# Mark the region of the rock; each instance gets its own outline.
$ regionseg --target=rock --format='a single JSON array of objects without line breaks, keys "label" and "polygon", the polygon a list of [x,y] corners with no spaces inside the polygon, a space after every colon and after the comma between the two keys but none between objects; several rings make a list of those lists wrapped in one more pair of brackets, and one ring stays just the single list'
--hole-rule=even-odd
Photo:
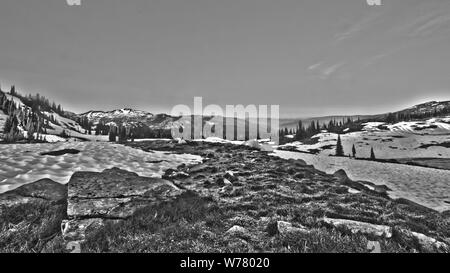
[{"label": "rock", "polygon": [[422,248],[423,249],[430,252],[439,251],[443,251],[448,253],[450,250],[450,246],[433,238],[420,233],[412,232],[411,232],[413,236],[417,239]]},{"label": "rock", "polygon": [[303,226],[299,227],[294,227],[291,223],[282,221],[278,221],[277,224],[277,229],[279,234],[282,235],[286,235],[296,233],[308,233],[308,230],[304,227]]},{"label": "rock", "polygon": [[227,171],[224,176],[224,178],[232,182],[234,182],[238,181],[238,179],[234,174],[233,172],[229,171]]},{"label": "rock", "polygon": [[217,172],[217,167],[206,165],[208,164],[199,164],[194,166],[189,169],[189,173],[192,174],[203,172],[209,172],[213,173]]},{"label": "rock", "polygon": [[62,227],[64,239],[69,242],[74,241],[84,241],[87,235],[102,227],[106,221],[117,221],[124,220],[133,215],[135,211],[143,207],[156,203],[164,201],[171,200],[181,194],[183,191],[176,187],[172,182],[158,178],[141,177],[134,173],[115,168],[100,173],[92,172],[76,172],[71,178],[68,184],[68,202],[67,213],[69,219],[63,223]]},{"label": "rock", "polygon": [[105,222],[103,219],[97,218],[92,219],[74,220],[64,220],[61,224],[61,231],[64,237],[64,239],[70,242],[83,242],[86,238],[86,234],[90,234],[90,231],[94,231],[99,229],[104,226]]},{"label": "rock", "polygon": [[374,185],[374,188],[376,192],[380,193],[385,194],[389,191],[391,191],[391,190],[388,186],[384,185]]},{"label": "rock", "polygon": [[1,194],[0,195],[0,206],[10,207],[22,204],[37,202],[64,203],[67,198],[67,188],[66,186],[53,181],[49,179],[43,179],[33,183],[27,184],[20,187],[14,190]]},{"label": "rock", "polygon": [[298,166],[308,166],[308,164],[306,163],[307,162],[301,159],[296,159],[295,161],[295,165]]},{"label": "rock", "polygon": [[217,185],[222,186],[232,186],[232,184],[228,179],[224,178],[218,178],[216,182]]},{"label": "rock", "polygon": [[341,169],[337,171],[332,175],[338,180],[339,184],[340,183],[354,189],[354,190],[361,191],[369,191],[378,193],[383,194],[385,194],[387,190],[389,190],[390,189],[385,186],[376,186],[375,184],[363,181],[354,181],[350,179],[344,170]]},{"label": "rock", "polygon": [[264,152],[273,152],[275,150],[273,146],[268,144],[262,144],[259,149]]},{"label": "rock", "polygon": [[361,193],[361,191],[351,188],[348,188],[348,193],[353,194],[357,194]]},{"label": "rock", "polygon": [[43,153],[40,154],[43,156],[47,156],[45,155],[54,156],[59,156],[67,154],[76,154],[80,153],[80,151],[75,149],[63,149],[65,150],[54,151]]},{"label": "rock", "polygon": [[332,175],[335,177],[341,182],[345,182],[349,180],[350,180],[348,176],[344,170],[341,169],[337,171]]},{"label": "rock", "polygon": [[259,149],[257,150],[261,149],[261,146],[257,140],[250,140],[248,141],[247,141],[243,144],[245,145],[252,148],[257,149]]},{"label": "rock", "polygon": [[353,234],[361,233],[360,234],[366,235],[377,238],[383,237],[388,238],[392,238],[392,228],[388,226],[382,225],[377,225],[364,222],[342,219],[338,219],[324,218],[321,222],[327,226],[330,226],[342,231],[346,232],[350,232]]},{"label": "rock", "polygon": [[71,241],[73,242],[69,242],[66,246],[66,251],[67,251],[72,254],[77,254],[81,253],[81,246],[82,242],[80,241]]},{"label": "rock", "polygon": [[371,252],[369,253],[381,253],[381,246],[379,242],[377,241],[369,241],[367,245],[367,250]]},{"label": "rock", "polygon": [[448,244],[439,241],[433,238],[420,233],[415,232],[402,228],[395,228],[396,239],[402,243],[411,247],[418,248],[419,251],[426,252],[450,252],[450,247]]},{"label": "rock", "polygon": [[168,180],[175,179],[181,179],[189,177],[189,174],[186,173],[182,171],[172,169],[167,169],[162,177],[164,179],[170,179]]},{"label": "rock", "polygon": [[377,193],[380,194],[386,195],[388,191],[392,191],[391,190],[388,186],[384,185],[378,185],[371,182],[363,181],[359,181],[357,182],[352,182],[355,183],[359,183],[364,186],[368,189]]},{"label": "rock", "polygon": [[251,237],[248,230],[243,227],[236,225],[231,228],[225,233],[226,235],[240,238],[247,239]]}]

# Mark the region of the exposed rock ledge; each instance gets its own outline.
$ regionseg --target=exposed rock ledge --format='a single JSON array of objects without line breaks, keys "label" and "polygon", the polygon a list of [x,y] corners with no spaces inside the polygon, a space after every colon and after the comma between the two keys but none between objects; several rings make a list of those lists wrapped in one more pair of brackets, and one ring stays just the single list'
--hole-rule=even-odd
[{"label": "exposed rock ledge", "polygon": [[128,218],[133,215],[135,211],[152,203],[170,200],[183,192],[171,182],[160,178],[155,178],[141,177],[134,173],[115,168],[104,171],[100,173],[90,172],[77,172],[71,178],[68,184],[68,204],[67,211],[68,219],[62,222],[62,231],[64,239],[69,242],[69,245],[79,249],[77,245],[83,242],[89,234],[89,232],[94,232],[104,225],[107,221],[112,221],[117,222]]}]

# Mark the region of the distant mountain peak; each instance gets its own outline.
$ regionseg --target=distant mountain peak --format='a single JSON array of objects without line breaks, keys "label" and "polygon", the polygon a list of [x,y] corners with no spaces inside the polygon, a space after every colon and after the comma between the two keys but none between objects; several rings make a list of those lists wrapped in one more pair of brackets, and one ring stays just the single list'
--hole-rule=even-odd
[{"label": "distant mountain peak", "polygon": [[120,118],[149,118],[154,116],[153,114],[145,111],[132,109],[130,108],[124,108],[120,109],[117,109],[109,111],[96,111],[92,110],[79,115],[85,117],[86,117],[91,120],[95,120],[97,121],[100,119],[105,118],[109,119]]}]

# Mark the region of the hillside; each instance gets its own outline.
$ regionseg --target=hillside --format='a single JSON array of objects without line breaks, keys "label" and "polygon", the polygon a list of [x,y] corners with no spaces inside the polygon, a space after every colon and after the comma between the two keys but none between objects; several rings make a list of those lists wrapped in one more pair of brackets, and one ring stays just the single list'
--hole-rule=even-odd
[{"label": "hillside", "polygon": [[72,140],[99,140],[106,139],[99,136],[94,136],[87,134],[86,130],[76,121],[70,118],[74,114],[63,110],[59,107],[48,107],[48,103],[38,98],[24,97],[14,92],[6,93],[0,90],[0,140],[5,140],[11,142],[21,141],[30,142],[54,142]]},{"label": "hillside", "polygon": [[383,113],[372,115],[347,115],[325,116],[321,117],[299,118],[290,118],[280,119],[280,127],[283,128],[294,129],[297,127],[299,120],[304,124],[310,124],[312,121],[317,122],[321,125],[328,124],[329,122],[334,120],[338,121],[350,119],[355,121],[360,120],[364,122],[374,121],[383,122],[391,122],[394,117],[398,121],[407,121],[413,119],[420,119],[450,115],[450,101],[443,101],[439,102],[435,101],[428,102],[416,105],[409,108],[389,113]]}]

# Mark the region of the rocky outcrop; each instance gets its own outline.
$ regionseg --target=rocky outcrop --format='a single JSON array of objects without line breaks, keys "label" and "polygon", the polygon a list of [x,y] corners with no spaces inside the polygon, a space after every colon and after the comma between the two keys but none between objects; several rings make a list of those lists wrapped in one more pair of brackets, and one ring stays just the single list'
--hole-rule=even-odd
[{"label": "rocky outcrop", "polygon": [[90,172],[77,172],[71,178],[68,184],[68,209],[67,207],[68,220],[63,221],[62,228],[64,239],[72,245],[83,242],[89,234],[94,232],[103,226],[106,222],[115,222],[127,219],[134,214],[136,210],[154,203],[170,200],[183,192],[171,182],[160,178],[155,178],[141,177],[134,173],[119,169],[113,168],[104,171],[100,173]]},{"label": "rocky outcrop", "polygon": [[382,195],[387,195],[387,192],[391,190],[385,185],[377,185],[373,183],[365,181],[354,181],[349,178],[347,174],[344,170],[340,169],[333,174],[336,179],[340,183],[349,187],[350,188],[350,192],[362,191],[371,192]]},{"label": "rocky outcrop", "polygon": [[44,202],[56,204],[65,203],[67,196],[67,190],[66,186],[53,181],[49,179],[43,179],[33,183],[27,184],[20,187],[16,189],[0,195],[0,207],[7,208],[23,204],[34,203],[40,203]]},{"label": "rocky outcrop", "polygon": [[340,219],[335,219],[325,218],[321,221],[324,225],[333,227],[337,229],[345,232],[349,232],[353,234],[361,234],[376,238],[382,238],[380,237],[388,238],[392,238],[392,228],[388,226],[382,225],[378,225],[362,222],[350,220]]},{"label": "rocky outcrop", "polygon": [[396,239],[404,244],[413,246],[422,252],[426,252],[430,253],[437,252],[449,252],[450,248],[448,244],[439,241],[433,238],[421,233],[415,232],[402,228],[394,228],[394,232]]},{"label": "rocky outcrop", "polygon": [[0,194],[0,252],[5,253],[14,252],[31,252],[36,253],[48,251],[55,248],[56,243],[60,238],[59,226],[62,220],[66,218],[67,196],[67,187],[49,179],[43,179],[32,183],[28,184],[6,193]]}]

